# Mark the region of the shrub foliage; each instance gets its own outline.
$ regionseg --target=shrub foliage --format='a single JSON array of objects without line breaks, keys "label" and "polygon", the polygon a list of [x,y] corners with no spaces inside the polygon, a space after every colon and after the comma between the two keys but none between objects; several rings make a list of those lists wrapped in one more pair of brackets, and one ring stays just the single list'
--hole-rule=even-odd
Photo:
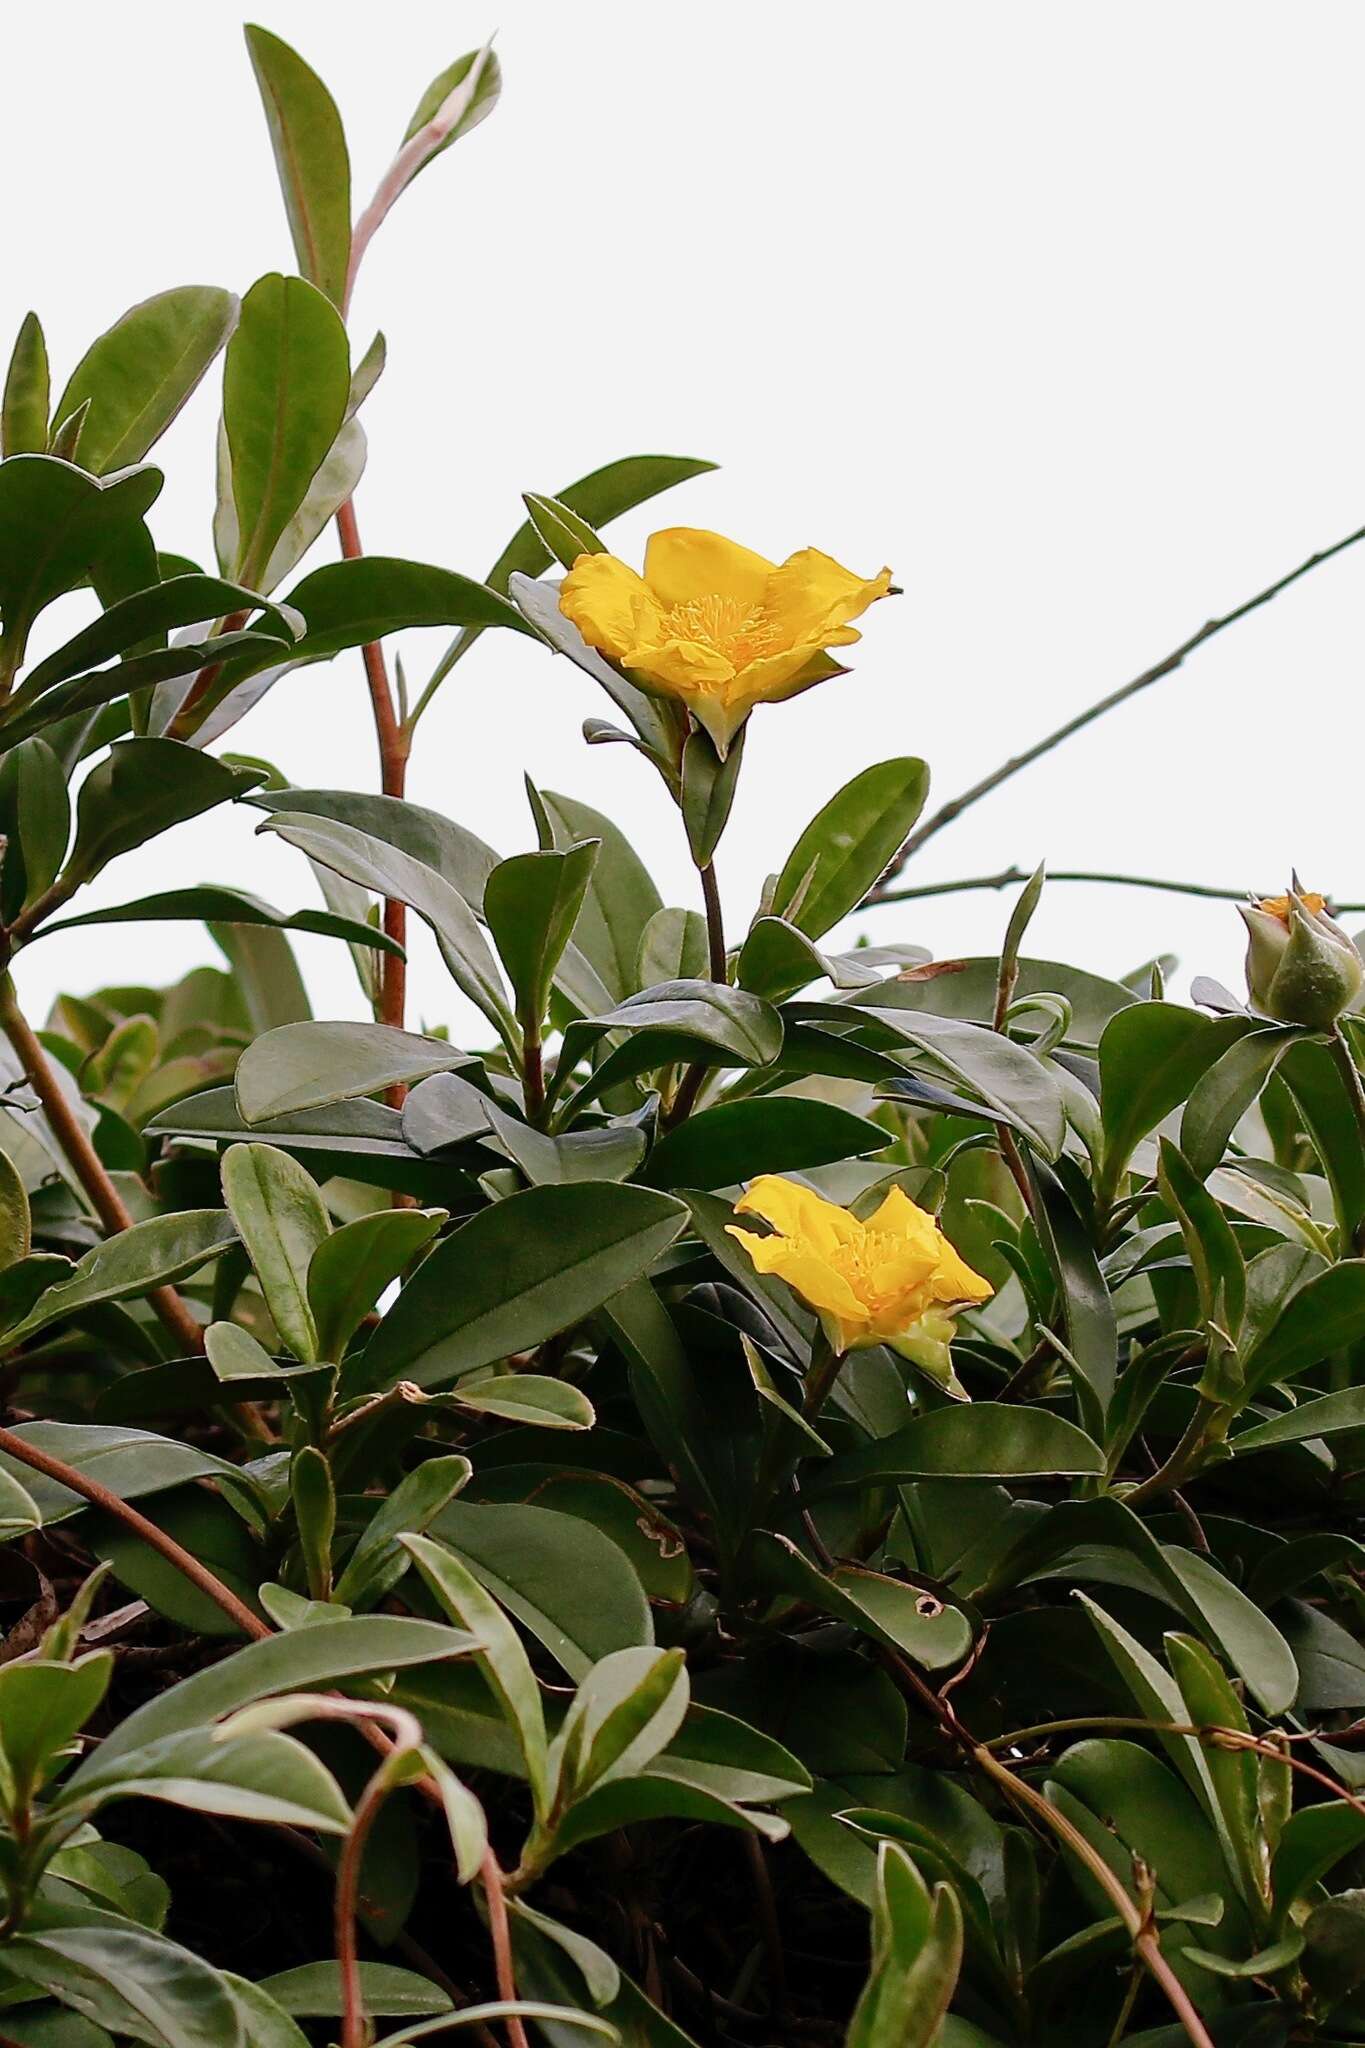
[{"label": "shrub foliage", "polygon": [[[268,2048],[405,2043],[463,2028],[484,2042],[848,2042],[852,2048],[1359,2038],[1365,2031],[1365,1700],[1359,1478],[1365,1435],[1365,1159],[1359,957],[1321,899],[1298,889],[1253,907],[1250,1000],[1199,982],[1191,1006],[1166,998],[1159,965],[1119,982],[1027,954],[1042,873],[1022,887],[997,956],[931,963],[917,948],[838,936],[961,801],[921,824],[929,772],[917,758],[883,760],[830,796],[752,905],[723,912],[714,858],[738,791],[750,711],[838,675],[855,617],[887,593],[809,551],[780,568],[692,528],[652,542],[643,580],[606,553],[597,529],[709,464],[636,456],[539,495],[486,578],[363,553],[353,504],[383,342],[355,349],[346,318],[358,262],[409,181],[494,109],[500,76],[488,49],[462,57],[424,93],[391,167],[354,227],[343,126],[324,85],[290,48],[248,32],[299,264],[246,292],[177,288],[135,307],[86,351],[54,405],[41,324],[24,321],[5,383],[0,481],[0,1012],[7,1080],[0,1112],[0,2038],[38,2048]],[[584,732],[642,755],[692,852],[701,908],[669,906],[618,827],[575,797],[537,789],[510,856],[403,796],[405,763],[430,696],[490,629],[524,635],[610,699]],[[218,744],[272,687],[363,650],[384,768],[382,794],[302,787]],[[305,909],[287,913],[216,882],[91,909],[84,890],[121,856],[207,811],[295,848]],[[39,1030],[21,1008],[25,949],[62,927],[204,922],[226,965],[59,999]],[[150,448],[215,362],[224,393],[212,569],[157,550]],[[349,946],[370,1018],[314,1019],[288,933]],[[430,928],[449,973],[453,1035],[408,1029],[402,972],[411,922]],[[421,692],[390,676],[384,641],[417,625],[455,635]],[[335,522],[340,559],[298,567]]]}]

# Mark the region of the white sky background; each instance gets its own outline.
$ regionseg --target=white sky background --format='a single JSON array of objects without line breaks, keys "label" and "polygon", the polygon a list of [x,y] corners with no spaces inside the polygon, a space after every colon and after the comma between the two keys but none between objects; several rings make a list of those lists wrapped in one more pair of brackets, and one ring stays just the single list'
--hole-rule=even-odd
[{"label": "white sky background", "polygon": [[[737,808],[718,863],[732,934],[818,804],[871,759],[923,753],[941,800],[1365,517],[1361,236],[1365,14],[1352,4],[901,0],[694,0],[686,9],[619,0],[260,1],[259,14],[327,79],[347,123],[358,205],[367,199],[428,79],[495,28],[507,82],[501,107],[406,193],[370,251],[352,314],[357,354],[382,324],[390,367],[364,413],[372,452],[356,503],[367,548],[484,574],[518,520],[522,489],[553,490],[613,457],[650,450],[710,456],[724,467],[610,528],[611,546],[634,562],[654,525],[708,524],[776,557],[814,543],[866,575],[890,562],[907,595],[874,608],[849,676],[754,717]],[[31,303],[45,321],[58,387],[94,334],[150,292],[194,280],[238,288],[293,259],[236,0],[53,0],[5,15],[3,347]],[[1322,570],[942,833],[906,878],[926,881],[1038,861],[1277,888],[1295,862],[1309,885],[1365,898],[1359,790],[1365,546]],[[506,634],[489,634],[447,684],[421,729],[409,790],[511,853],[534,843],[520,775],[606,809],[636,841],[670,902],[696,901],[677,817],[638,755],[581,743],[581,719],[611,710],[574,667]],[[1045,896],[1028,949],[1118,974],[1162,949],[1236,983],[1242,930],[1233,906],[1059,884]],[[271,757],[298,784],[374,787],[375,754],[358,652],[287,679],[225,744]],[[218,812],[115,864],[79,907],[209,878],[254,889],[284,908],[316,900],[307,865],[240,810]],[[174,975],[217,954],[201,928],[156,926],[57,936],[21,962],[21,994],[37,1012],[58,988]],[[168,473],[153,522],[160,544],[209,562],[217,369],[153,457]],[[1010,899],[976,893],[871,913],[861,928],[954,954],[995,948]],[[319,1014],[362,1014],[344,948],[299,941]],[[414,942],[412,1021],[456,1013],[440,963],[421,932]],[[407,635],[406,667],[419,684],[446,636]]]}]

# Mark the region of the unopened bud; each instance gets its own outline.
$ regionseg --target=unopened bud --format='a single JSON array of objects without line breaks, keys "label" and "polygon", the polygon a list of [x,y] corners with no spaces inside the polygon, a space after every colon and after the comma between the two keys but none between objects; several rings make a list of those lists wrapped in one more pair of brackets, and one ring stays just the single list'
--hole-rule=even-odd
[{"label": "unopened bud", "polygon": [[1295,888],[1283,896],[1258,900],[1240,909],[1249,934],[1246,971],[1251,1001],[1267,1015],[1280,1021],[1324,1030],[1359,1004],[1365,984],[1365,964],[1348,936],[1327,912],[1323,896]]}]

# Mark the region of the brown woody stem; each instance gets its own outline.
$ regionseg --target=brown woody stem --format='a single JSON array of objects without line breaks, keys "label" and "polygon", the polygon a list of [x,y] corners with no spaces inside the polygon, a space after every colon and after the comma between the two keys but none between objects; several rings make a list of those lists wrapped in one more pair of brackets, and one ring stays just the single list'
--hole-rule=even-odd
[{"label": "brown woody stem", "polygon": [[[105,1229],[112,1234],[128,1230],[134,1221],[60,1083],[42,1046],[19,1007],[11,976],[0,977],[0,1024],[12,1046],[25,1075],[45,1113],[51,1130]],[[177,1291],[167,1285],[150,1290],[147,1299],[169,1333],[189,1354],[203,1350],[203,1330]]]}]

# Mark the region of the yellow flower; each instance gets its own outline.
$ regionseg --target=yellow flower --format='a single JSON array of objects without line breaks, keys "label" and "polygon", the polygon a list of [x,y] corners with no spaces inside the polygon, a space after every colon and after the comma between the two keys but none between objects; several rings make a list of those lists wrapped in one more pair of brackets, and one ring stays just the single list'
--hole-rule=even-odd
[{"label": "yellow flower", "polygon": [[780,566],[724,537],[704,530],[677,528],[655,533],[647,544],[643,577],[608,553],[579,555],[560,589],[560,608],[590,645],[625,669],[646,689],[678,698],[710,735],[721,756],[756,704],[781,700],[838,670],[815,660],[827,649],[850,645],[861,637],[849,623],[891,588],[888,568],[866,582],[815,548],[793,554]]},{"label": "yellow flower", "polygon": [[993,1287],[964,1262],[930,1215],[893,1187],[866,1223],[797,1182],[770,1175],[757,1178],[735,1207],[735,1214],[755,1213],[772,1226],[774,1235],[760,1236],[727,1226],[761,1273],[778,1275],[816,1312],[835,1353],[882,1343],[892,1347],[957,1392],[947,1348],[954,1331],[952,1310],[988,1299]]}]

